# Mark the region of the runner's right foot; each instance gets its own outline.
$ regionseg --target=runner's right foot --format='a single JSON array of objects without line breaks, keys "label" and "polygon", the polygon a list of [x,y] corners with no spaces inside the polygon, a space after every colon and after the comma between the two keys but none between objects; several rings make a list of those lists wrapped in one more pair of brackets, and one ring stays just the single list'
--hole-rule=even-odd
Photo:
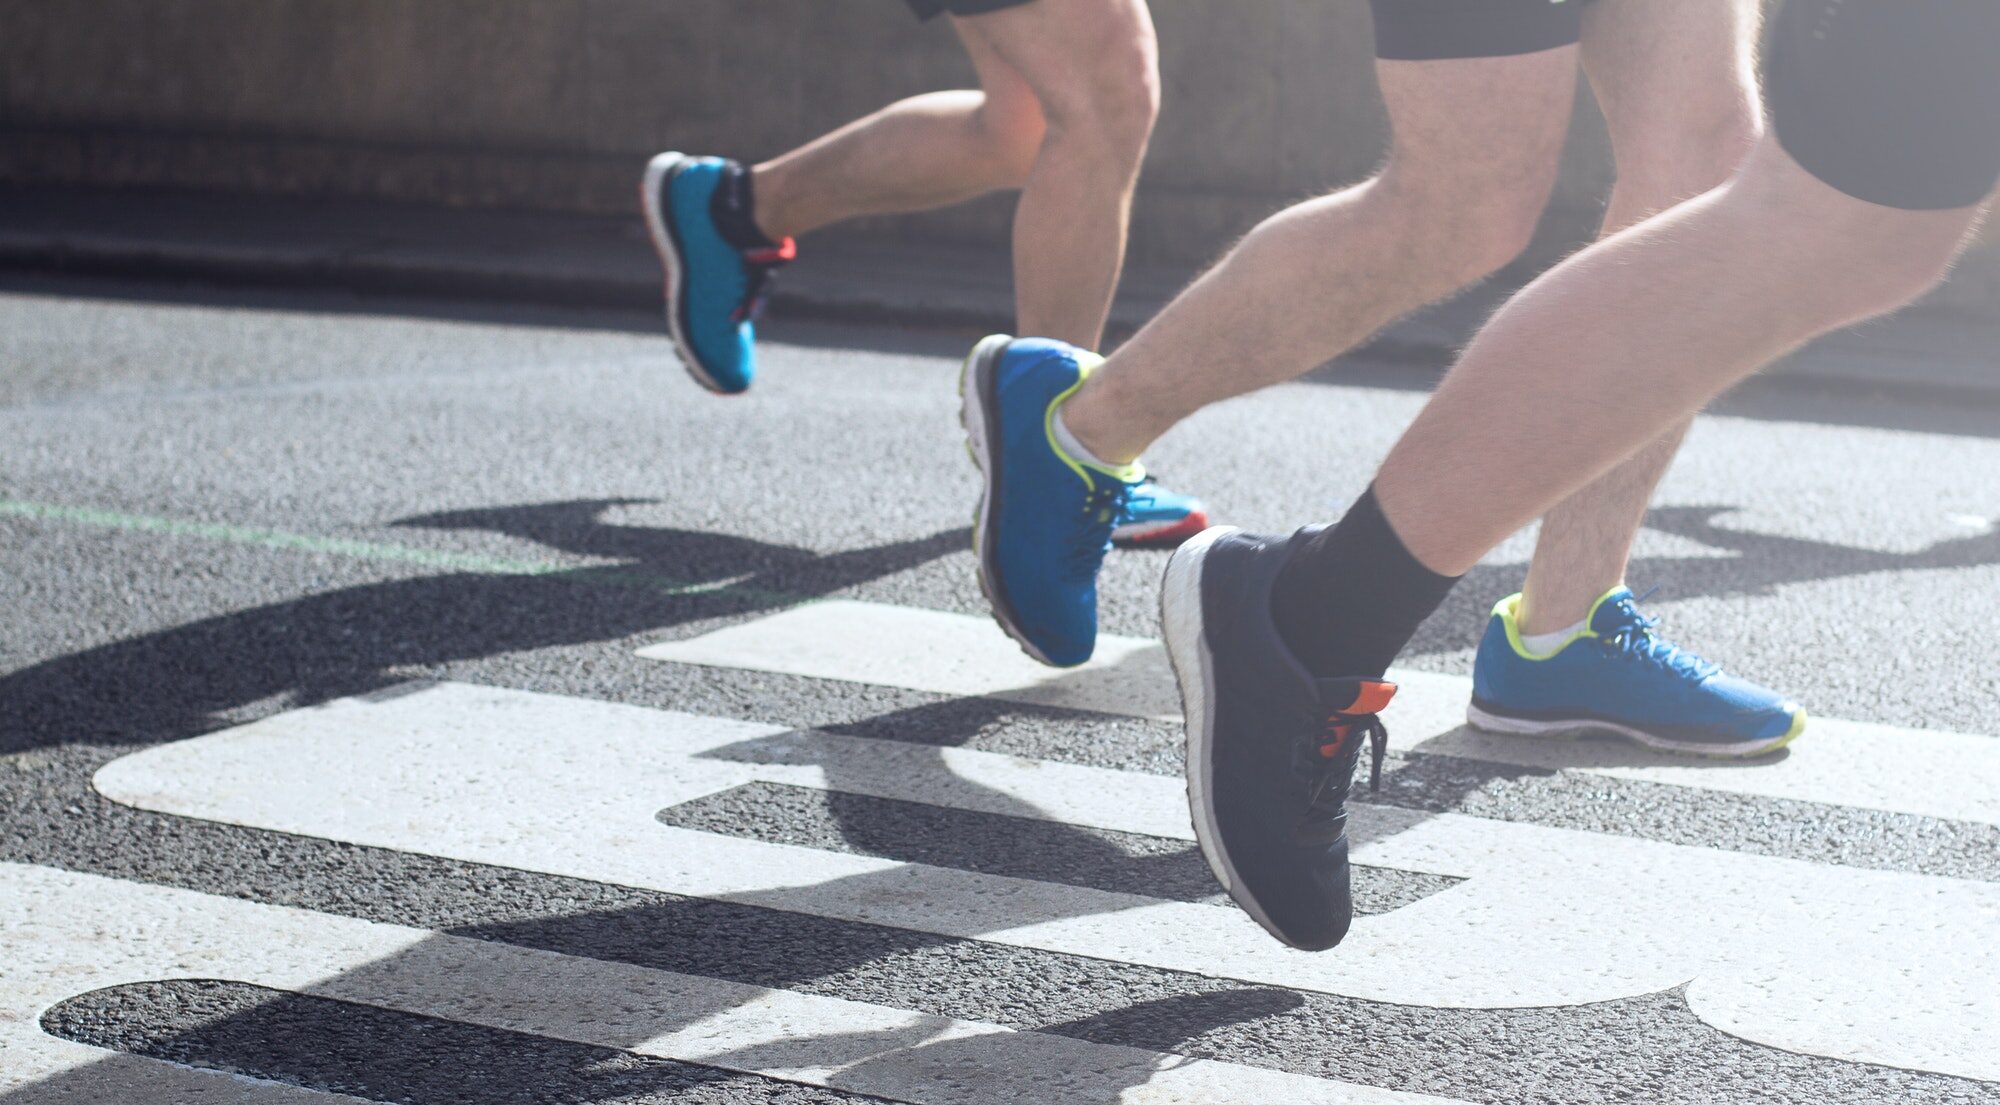
[{"label": "runner's right foot", "polygon": [[1396,685],[1373,678],[1317,679],[1303,668],[1278,632],[1272,613],[1272,588],[1280,571],[1315,528],[1287,538],[1254,537],[1227,526],[1202,532],[1175,552],[1166,569],[1161,598],[1163,631],[1186,713],[1188,791],[1196,836],[1211,869],[1234,900],[1279,941],[1308,951],[1329,949],[1345,938],[1352,916],[1345,805],[1364,742],[1372,753],[1371,785],[1378,785],[1387,734],[1377,716],[1393,697]]},{"label": "runner's right foot", "polygon": [[730,241],[715,220],[715,198],[719,187],[741,167],[719,158],[695,158],[677,153],[663,153],[652,159],[642,182],[641,199],[648,228],[666,276],[666,311],[673,342],[689,374],[705,388],[724,395],[745,392],[755,376],[755,326],[773,270],[796,256],[791,238],[766,248],[744,247]]},{"label": "runner's right foot", "polygon": [[1093,653],[1097,627],[1096,578],[1128,496],[1144,475],[1140,465],[1112,468],[1074,459],[1058,445],[1051,427],[1056,407],[1077,390],[1102,358],[1060,342],[995,335],[979,342],[965,363],[961,379],[962,417],[973,456],[985,479],[973,535],[981,583],[999,624],[1032,657],[1051,666],[1068,667],[1086,662]]}]

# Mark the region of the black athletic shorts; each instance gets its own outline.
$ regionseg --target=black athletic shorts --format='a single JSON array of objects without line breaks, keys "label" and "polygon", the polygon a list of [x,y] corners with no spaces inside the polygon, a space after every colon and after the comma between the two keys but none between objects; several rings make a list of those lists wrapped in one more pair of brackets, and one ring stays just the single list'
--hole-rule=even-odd
[{"label": "black athletic shorts", "polygon": [[1581,36],[1583,9],[1593,0],[1372,0],[1378,57],[1387,60],[1438,60],[1521,55],[1577,43]]},{"label": "black athletic shorts", "polygon": [[938,15],[947,13],[958,16],[976,15],[1024,5],[1034,0],[905,0],[920,19],[930,19]]},{"label": "black athletic shorts", "polygon": [[1943,210],[1978,204],[2000,184],[2000,0],[1788,0],[1772,28],[1765,76],[1773,129],[1781,144],[1803,167],[1836,189],[1868,202],[1910,210]]}]

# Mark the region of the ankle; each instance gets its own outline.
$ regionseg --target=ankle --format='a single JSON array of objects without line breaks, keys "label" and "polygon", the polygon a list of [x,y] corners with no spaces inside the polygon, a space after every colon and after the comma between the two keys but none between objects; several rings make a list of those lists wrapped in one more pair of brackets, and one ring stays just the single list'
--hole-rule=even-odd
[{"label": "ankle", "polygon": [[1098,464],[1113,467],[1123,467],[1137,462],[1149,441],[1139,440],[1129,433],[1121,433],[1115,418],[1106,419],[1106,406],[1115,417],[1117,405],[1099,403],[1101,389],[1089,383],[1059,407],[1057,416],[1069,437]]},{"label": "ankle", "polygon": [[1622,584],[1617,584],[1590,596],[1568,601],[1539,598],[1531,580],[1531,585],[1525,588],[1516,610],[1515,619],[1516,630],[1525,639],[1531,637],[1547,637],[1572,631],[1577,627],[1588,622],[1591,612],[1599,598]]},{"label": "ankle", "polygon": [[778,243],[803,234],[804,230],[796,226],[797,220],[792,217],[782,174],[774,171],[769,165],[746,167],[746,184],[753,199],[749,212],[750,221],[755,230],[771,242]]}]

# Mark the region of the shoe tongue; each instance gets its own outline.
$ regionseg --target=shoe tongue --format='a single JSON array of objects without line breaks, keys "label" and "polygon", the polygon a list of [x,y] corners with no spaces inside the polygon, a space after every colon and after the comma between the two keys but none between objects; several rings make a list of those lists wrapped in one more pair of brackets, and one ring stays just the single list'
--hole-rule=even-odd
[{"label": "shoe tongue", "polygon": [[1359,714],[1377,714],[1387,707],[1398,689],[1396,684],[1382,680],[1356,677],[1338,679],[1316,678],[1313,683],[1321,708],[1328,713]]},{"label": "shoe tongue", "polygon": [[1627,603],[1621,600],[1628,600],[1633,596],[1629,588],[1621,586],[1607,593],[1599,599],[1590,616],[1589,627],[1593,633],[1607,636],[1633,624],[1634,618]]}]

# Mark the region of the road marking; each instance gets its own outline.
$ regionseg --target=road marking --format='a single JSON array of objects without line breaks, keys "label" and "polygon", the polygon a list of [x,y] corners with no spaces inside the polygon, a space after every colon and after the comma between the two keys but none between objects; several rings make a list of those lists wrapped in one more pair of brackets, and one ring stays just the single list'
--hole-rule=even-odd
[{"label": "road marking", "polygon": [[[103,1084],[105,1062],[131,1078],[112,1099],[188,1102],[220,1100],[218,1078],[52,1039],[37,1024],[45,1009],[76,994],[106,987],[171,978],[214,978],[926,1105],[1103,1105],[1228,1105],[1294,1101],[1326,1105],[1452,1105],[1444,1099],[926,1015],[879,1006],[558,954],[331,915],[34,867],[0,865],[0,1090],[30,1085],[58,1101],[77,1084]],[[272,1087],[236,1099],[287,1105],[352,1100]]]},{"label": "road marking", "polygon": [[[1816,802],[2000,825],[2000,739],[1815,717],[1807,735],[1780,760],[1750,763],[1688,760],[1605,741],[1559,742],[1479,733],[1463,726],[1470,679],[1398,669],[1390,675],[1404,686],[1388,716],[1392,747],[1405,751],[1607,776],[1754,796]],[[1147,718],[1179,720],[1178,695],[1162,649],[1151,639],[1100,637],[1097,658],[1077,669],[1057,670],[1034,663],[986,619],[927,610],[851,601],[828,601],[782,611],[685,640],[646,646],[638,655],[651,659],[897,687],[942,694],[977,696]]]},{"label": "road marking", "polygon": [[1707,1023],[1756,1042],[1821,1056],[2000,1080],[2000,943],[1972,935],[2000,931],[2000,884],[1844,868],[1537,826],[1375,807],[1356,810],[1356,862],[1470,880],[1389,914],[1362,918],[1341,950],[1319,957],[1278,947],[1237,910],[731,838],[658,824],[657,809],[758,778],[1040,816],[1060,815],[1101,828],[1155,833],[1186,816],[1176,780],[855,738],[785,737],[766,727],[505,690],[438,684],[305,710],[122,758],[98,772],[98,789],[118,801],[171,814],[944,935],[1387,1002],[1436,1007],[1564,1006],[1653,993],[1693,980],[1688,1001]]}]

